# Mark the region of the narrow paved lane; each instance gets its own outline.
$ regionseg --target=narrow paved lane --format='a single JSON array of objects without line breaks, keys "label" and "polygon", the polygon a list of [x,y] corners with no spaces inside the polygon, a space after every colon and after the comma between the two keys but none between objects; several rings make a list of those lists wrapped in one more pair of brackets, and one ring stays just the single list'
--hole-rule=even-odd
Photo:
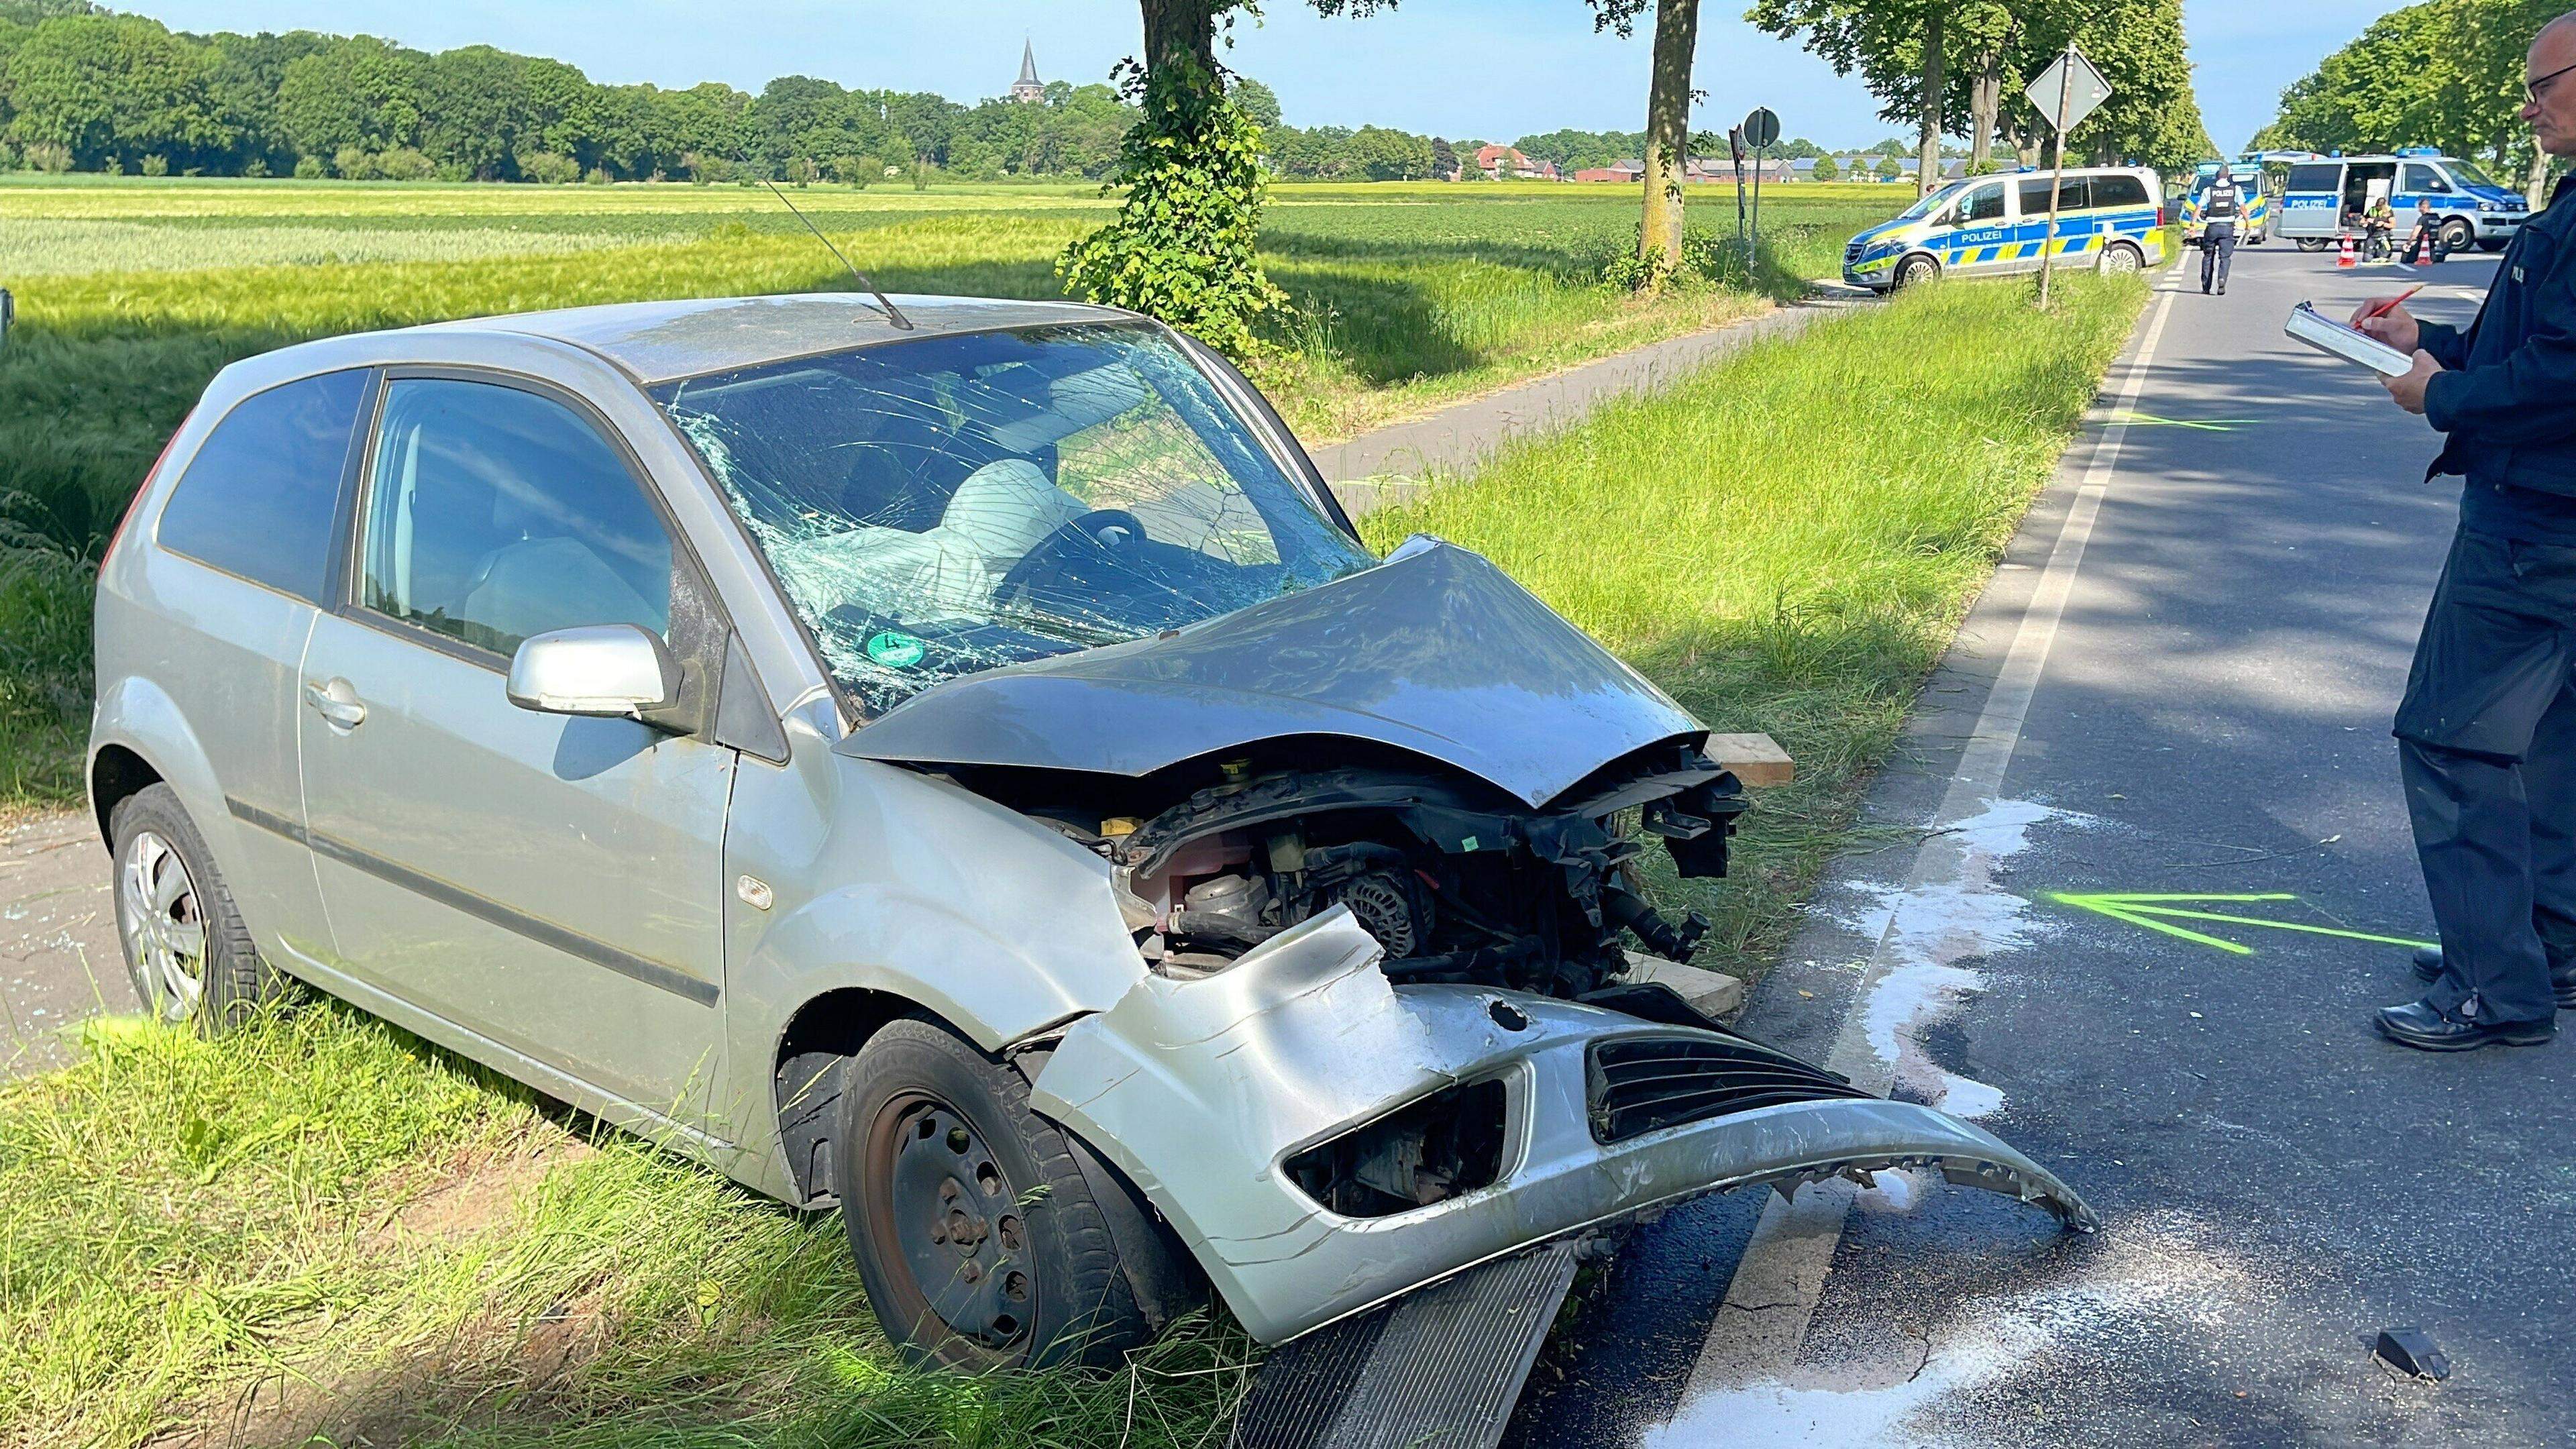
[{"label": "narrow paved lane", "polygon": [[[1727,1199],[1674,1214],[1624,1254],[1565,1382],[1536,1393],[1519,1429],[1525,1444],[2566,1443],[2576,1436],[2576,1030],[2550,1049],[2434,1058],[2385,1045],[2367,1027],[2371,1008],[2418,994],[2400,947],[2309,930],[2430,939],[2387,727],[2454,517],[2456,482],[2419,482],[2437,438],[2363,377],[2282,337],[2283,314],[2302,297],[2336,313],[2413,277],[2277,247],[2240,251],[2231,296],[2160,295],[2141,333],[2155,348],[2125,413],[2108,397],[1929,690],[1909,748],[1870,802],[1878,821],[1940,834],[1844,863],[1784,966],[1757,992],[1747,1025],[1817,1056],[1854,1044],[1904,1095],[1970,1114],[2074,1181],[2107,1221],[2098,1237],[2060,1239],[2039,1215],[1983,1195],[1883,1174],[1872,1191],[1808,1189],[1797,1207]],[[2397,1380],[2368,1360],[2368,1339],[2390,1326],[2423,1326],[2455,1365],[2447,1384]],[[2484,257],[2434,269],[2422,313],[2464,321],[2494,266]],[[2205,915],[2110,917],[2056,899],[2104,892],[2262,898],[2147,904]]]}]

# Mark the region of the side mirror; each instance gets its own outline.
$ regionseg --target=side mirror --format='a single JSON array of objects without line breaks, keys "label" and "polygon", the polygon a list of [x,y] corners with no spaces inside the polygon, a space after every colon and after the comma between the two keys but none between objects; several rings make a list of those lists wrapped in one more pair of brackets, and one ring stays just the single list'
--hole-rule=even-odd
[{"label": "side mirror", "polygon": [[660,637],[634,624],[603,624],[555,630],[525,639],[516,652],[507,677],[506,694],[511,704],[532,711],[570,715],[636,718],[675,703],[683,683],[679,666]]}]

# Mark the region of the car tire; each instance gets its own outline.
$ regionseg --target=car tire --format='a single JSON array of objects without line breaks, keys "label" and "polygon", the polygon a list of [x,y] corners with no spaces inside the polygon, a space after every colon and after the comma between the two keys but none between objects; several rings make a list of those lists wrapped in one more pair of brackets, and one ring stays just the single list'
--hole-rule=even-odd
[{"label": "car tire", "polygon": [[871,1302],[888,1335],[913,1364],[979,1372],[1075,1364],[1106,1367],[1152,1336],[1108,1223],[1064,1133],[1032,1112],[1023,1077],[931,1020],[908,1016],[890,1023],[869,1039],[849,1065],[835,1171],[845,1230]]},{"label": "car tire", "polygon": [[2258,229],[2252,233],[2246,240],[2245,245],[2250,246],[2262,246],[2268,239],[2268,232]]},{"label": "car tire", "polygon": [[2299,238],[2296,243],[2297,247],[2301,252],[2310,253],[2315,253],[2325,251],[2329,243],[2324,239],[2318,238]]},{"label": "car tire", "polygon": [[113,903],[119,937],[132,982],[147,1011],[165,1023],[190,1025],[208,1036],[219,1035],[291,991],[291,981],[262,960],[201,834],[169,785],[156,783],[120,801],[111,813]]},{"label": "car tire", "polygon": [[1916,254],[1901,258],[1893,274],[1892,290],[1900,291],[1935,279],[1940,275],[1941,268],[1937,260],[1928,255]]},{"label": "car tire", "polygon": [[2477,244],[2479,250],[2489,253],[2499,253],[2505,250],[2509,244],[2509,238],[2497,238],[2495,239],[2480,239]]},{"label": "car tire", "polygon": [[2476,242],[2475,228],[2466,218],[2453,217],[2443,222],[2438,229],[2436,244],[2446,251],[2455,253],[2469,250]]},{"label": "car tire", "polygon": [[2134,274],[2142,270],[2144,265],[2143,253],[2132,243],[2116,242],[2104,247],[2098,266],[2102,272],[2113,274]]}]

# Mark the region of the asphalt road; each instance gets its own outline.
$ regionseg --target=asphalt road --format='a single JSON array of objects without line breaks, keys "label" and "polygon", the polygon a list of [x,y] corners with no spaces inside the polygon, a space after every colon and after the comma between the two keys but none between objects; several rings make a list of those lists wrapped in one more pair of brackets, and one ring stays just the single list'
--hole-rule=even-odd
[{"label": "asphalt road", "polygon": [[[1807,1188],[1795,1206],[1745,1193],[1680,1210],[1632,1241],[1526,1397],[1512,1440],[1523,1445],[1996,1444],[2564,1444],[2576,1441],[2576,1025],[2552,1048],[2428,1057],[2377,1040],[2369,1011],[2419,994],[2398,946],[2271,926],[2146,916],[2209,938],[2191,940],[2067,905],[2059,892],[2262,896],[2164,907],[2414,940],[2433,935],[2398,788],[2388,724],[2455,515],[2456,481],[2420,481],[2438,440],[2365,377],[2282,337],[2284,312],[2303,297],[2335,312],[2416,278],[2274,246],[2239,251],[2231,295],[2157,297],[2131,346],[2154,345],[2124,409],[2122,369],[1925,696],[1908,749],[1872,794],[1870,815],[1908,838],[1838,866],[1787,962],[1757,990],[1746,1025],[1817,1057],[1854,1050],[1900,1094],[1970,1114],[2077,1185],[2106,1222],[2097,1236],[2060,1236],[2042,1214],[1988,1195],[1884,1174],[1870,1191]],[[2367,1341],[2397,1325],[2426,1329],[2453,1365],[2441,1384],[2398,1378],[2371,1362]],[[2484,257],[2435,268],[2419,313],[2465,321],[2494,266]]]}]

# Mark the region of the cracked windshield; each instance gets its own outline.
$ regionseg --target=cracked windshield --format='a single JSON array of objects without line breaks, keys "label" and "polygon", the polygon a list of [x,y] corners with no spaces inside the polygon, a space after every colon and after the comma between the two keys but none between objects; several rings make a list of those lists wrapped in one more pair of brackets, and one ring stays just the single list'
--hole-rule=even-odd
[{"label": "cracked windshield", "polygon": [[829,668],[871,713],[946,678],[1172,629],[1349,574],[1375,560],[1326,519],[1179,349],[1140,326],[1087,324],[916,340],[686,380],[655,389],[655,398],[704,459],[823,649]]}]

